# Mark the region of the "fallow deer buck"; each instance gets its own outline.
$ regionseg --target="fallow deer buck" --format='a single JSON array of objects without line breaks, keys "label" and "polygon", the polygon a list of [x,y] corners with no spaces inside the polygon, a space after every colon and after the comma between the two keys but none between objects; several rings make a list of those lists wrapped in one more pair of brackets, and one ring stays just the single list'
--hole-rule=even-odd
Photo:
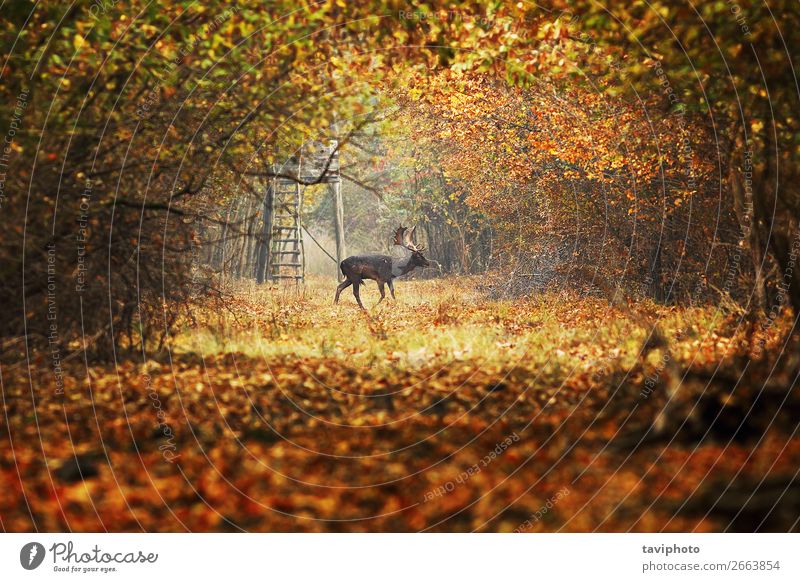
[{"label": "fallow deer buck", "polygon": [[394,245],[400,246],[411,252],[403,258],[397,258],[386,255],[361,255],[351,256],[342,261],[340,267],[346,279],[337,287],[334,304],[338,304],[340,293],[349,286],[353,285],[353,293],[360,308],[365,309],[360,299],[359,288],[364,279],[371,279],[377,282],[381,295],[378,305],[385,297],[385,285],[388,284],[393,299],[395,299],[393,284],[393,279],[411,272],[417,267],[427,267],[431,264],[422,254],[424,247],[416,245],[413,241],[416,227],[409,233],[406,227],[400,226],[395,232],[393,241]]}]

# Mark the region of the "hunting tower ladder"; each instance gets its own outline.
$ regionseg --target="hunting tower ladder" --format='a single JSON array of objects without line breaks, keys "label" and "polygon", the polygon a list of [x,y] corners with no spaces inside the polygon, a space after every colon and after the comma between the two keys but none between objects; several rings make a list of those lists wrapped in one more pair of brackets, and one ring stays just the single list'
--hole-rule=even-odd
[{"label": "hunting tower ladder", "polygon": [[283,165],[273,167],[273,177],[270,182],[271,200],[269,207],[269,221],[270,245],[267,263],[267,278],[273,280],[293,280],[298,283],[305,280],[305,253],[302,232],[302,209],[305,184],[327,184],[332,190],[334,198],[337,253],[337,264],[343,259],[344,243],[339,164],[338,143],[335,139],[326,143],[315,141],[306,142],[300,150],[300,155],[291,156]]},{"label": "hunting tower ladder", "polygon": [[275,177],[273,183],[271,217],[272,217],[270,258],[268,263],[269,278],[274,280],[287,279],[299,282],[304,280],[305,272],[305,254],[303,244],[301,214],[303,198],[303,190],[298,182],[287,178]]}]

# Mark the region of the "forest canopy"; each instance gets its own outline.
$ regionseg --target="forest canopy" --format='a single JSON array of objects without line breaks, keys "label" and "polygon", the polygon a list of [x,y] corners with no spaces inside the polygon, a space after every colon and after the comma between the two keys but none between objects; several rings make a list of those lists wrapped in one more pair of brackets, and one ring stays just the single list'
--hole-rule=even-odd
[{"label": "forest canopy", "polygon": [[[162,325],[161,307],[183,304],[191,294],[189,281],[213,287],[213,276],[188,260],[219,237],[253,236],[261,185],[275,163],[283,160],[306,140],[338,136],[354,186],[367,186],[353,201],[399,195],[413,219],[427,224],[429,236],[463,241],[442,256],[448,270],[475,271],[491,264],[521,271],[550,269],[542,257],[560,257],[568,278],[586,279],[586,267],[602,263],[607,267],[587,277],[662,300],[715,300],[730,295],[753,311],[766,311],[786,281],[789,300],[797,307],[798,272],[790,267],[798,211],[794,159],[798,149],[797,87],[785,60],[798,45],[791,6],[753,6],[745,13],[734,4],[628,3],[609,10],[593,3],[426,2],[410,5],[388,2],[241,5],[215,2],[156,4],[120,1],[41,7],[29,14],[27,2],[11,2],[3,26],[5,102],[20,101],[18,129],[7,153],[3,206],[11,229],[4,243],[4,299],[16,296],[22,267],[31,310],[45,309],[47,245],[54,245],[58,286],[81,290],[62,297],[61,311],[77,316],[80,299],[98,320],[84,322],[91,337],[144,329]],[[404,176],[385,192],[374,186],[376,165]],[[448,229],[448,214],[472,218],[467,233]],[[5,321],[7,334],[23,333],[23,312]],[[409,128],[403,143],[388,143],[389,127]],[[46,330],[46,318],[30,319],[28,331]],[[77,319],[61,330],[67,337],[77,331]],[[756,279],[753,298],[739,291]]]}]

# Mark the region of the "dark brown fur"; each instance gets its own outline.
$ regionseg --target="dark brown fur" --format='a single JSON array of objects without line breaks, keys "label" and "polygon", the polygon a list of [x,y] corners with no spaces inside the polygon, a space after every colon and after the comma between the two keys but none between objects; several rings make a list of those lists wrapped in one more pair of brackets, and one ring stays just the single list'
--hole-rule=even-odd
[{"label": "dark brown fur", "polygon": [[360,308],[365,309],[360,299],[359,288],[365,279],[375,280],[378,284],[381,295],[379,303],[385,298],[385,287],[387,283],[393,299],[395,299],[393,284],[393,279],[409,272],[418,267],[425,267],[430,265],[420,251],[414,250],[409,257],[401,259],[394,258],[387,255],[359,255],[349,257],[342,262],[340,268],[346,279],[337,288],[334,304],[338,303],[340,293],[349,286],[353,285],[353,293]]}]

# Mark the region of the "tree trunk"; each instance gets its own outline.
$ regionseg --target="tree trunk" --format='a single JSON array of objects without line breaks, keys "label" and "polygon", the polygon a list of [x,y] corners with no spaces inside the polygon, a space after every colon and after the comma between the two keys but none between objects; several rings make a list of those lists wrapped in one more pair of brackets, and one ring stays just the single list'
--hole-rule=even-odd
[{"label": "tree trunk", "polygon": [[340,282],[344,279],[339,266],[344,259],[346,251],[345,246],[343,208],[343,203],[341,191],[341,182],[335,182],[330,185],[333,197],[334,220],[336,243],[337,278]]},{"label": "tree trunk", "polygon": [[271,183],[266,189],[263,204],[262,223],[262,227],[258,242],[258,254],[256,264],[256,271],[255,275],[257,283],[264,283],[269,273],[269,252],[271,244],[272,218],[272,199],[273,195]]},{"label": "tree trunk", "polygon": [[649,276],[650,282],[650,293],[654,300],[660,303],[665,302],[665,295],[662,280],[662,255],[663,239],[660,239],[654,246],[650,262]]},{"label": "tree trunk", "polygon": [[[734,208],[742,231],[747,233],[746,241],[754,272],[754,295],[755,311],[757,315],[763,315],[767,310],[766,283],[764,272],[764,264],[765,256],[764,251],[761,247],[761,238],[754,210],[752,187],[752,176],[750,179],[751,183],[749,195],[742,183],[742,177],[740,171],[731,162],[729,173],[729,180],[734,200]],[[747,161],[744,171],[752,174],[752,168]]]},{"label": "tree trunk", "polygon": [[[768,237],[769,248],[781,271],[781,277],[778,283],[779,297],[785,297],[794,310],[796,317],[800,312],[800,271],[797,267],[797,255],[800,250],[800,231],[792,227],[792,222],[780,219],[784,209],[780,199],[781,187],[777,175],[778,156],[775,150],[776,144],[767,138],[764,150],[764,167],[759,189],[754,201],[754,210],[756,214],[756,220],[759,225],[763,223]],[[764,121],[765,126],[774,130],[773,121],[766,111]]]},{"label": "tree trunk", "polygon": [[[258,215],[256,214],[248,220],[246,232],[246,243],[244,251],[245,254],[242,275],[246,277],[250,277],[250,273],[254,271],[253,257],[254,255],[254,227]],[[252,205],[248,204],[248,216]]]}]

